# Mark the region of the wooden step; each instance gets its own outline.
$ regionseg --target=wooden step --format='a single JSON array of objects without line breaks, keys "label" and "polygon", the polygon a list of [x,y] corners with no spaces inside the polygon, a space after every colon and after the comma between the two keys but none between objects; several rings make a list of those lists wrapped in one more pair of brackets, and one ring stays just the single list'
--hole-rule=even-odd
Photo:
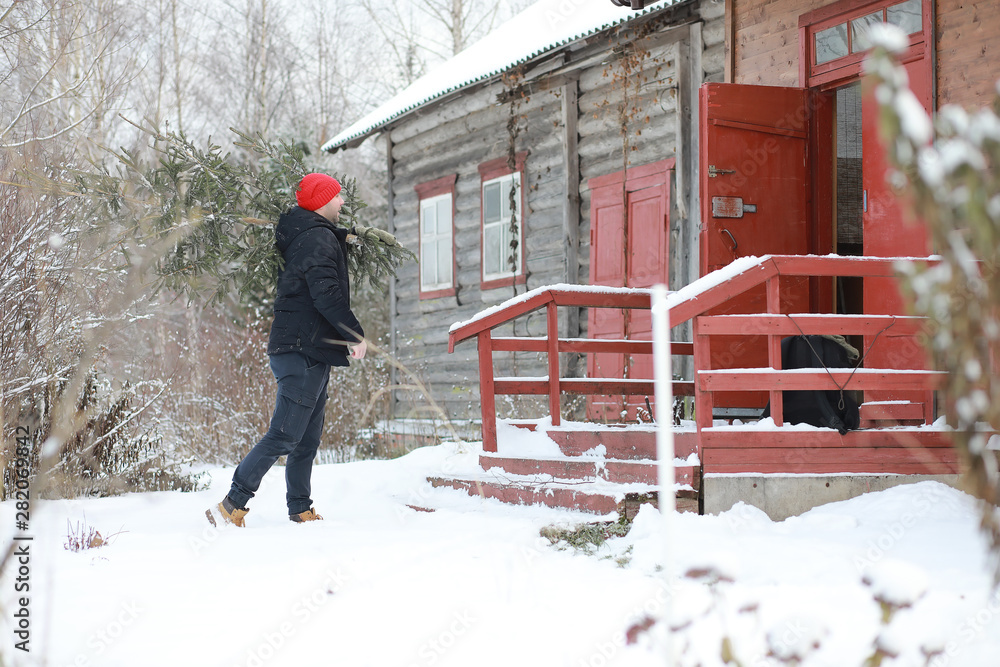
[{"label": "wooden step", "polygon": [[[656,462],[608,460],[604,464],[603,478],[610,482],[623,484],[640,483],[654,485],[658,484],[658,471]],[[684,465],[676,464],[674,467],[675,483],[689,486],[696,492],[700,487],[701,465]]]},{"label": "wooden step", "polygon": [[598,465],[595,459],[571,458],[529,458],[509,457],[485,453],[480,455],[480,465],[486,472],[493,469],[502,470],[511,475],[548,475],[556,479],[565,480],[595,480],[598,475]]},{"label": "wooden step", "polygon": [[[545,431],[547,436],[556,442],[563,453],[568,456],[578,456],[592,451],[602,444],[605,448],[605,457],[609,459],[634,460],[657,460],[656,432],[653,428],[641,430],[632,428],[607,426],[598,430],[580,430],[549,428]],[[692,430],[677,430],[674,434],[675,457],[684,459],[697,451],[697,433]]]},{"label": "wooden step", "polygon": [[[483,477],[429,477],[428,481],[436,488],[451,488],[463,491],[473,496],[496,499],[509,504],[530,505],[544,505],[549,507],[569,509],[603,515],[615,513],[631,518],[635,513],[639,504],[650,500],[655,502],[656,496],[655,486],[642,489],[634,484],[631,491],[621,492],[597,490],[591,485],[585,489],[584,485],[517,483]],[[678,491],[676,502],[678,511],[698,513],[698,500],[697,493],[689,489]]]},{"label": "wooden step", "polygon": [[[658,483],[657,462],[648,460],[627,460],[597,459],[577,457],[565,458],[530,458],[508,457],[485,453],[480,455],[480,465],[485,470],[498,469],[514,475],[548,475],[557,480],[577,481],[601,479],[612,483],[627,484],[636,483],[654,485]],[[675,479],[678,484],[688,485],[695,489],[699,488],[700,476],[700,465],[675,465]]]},{"label": "wooden step", "polygon": [[496,499],[506,503],[524,505],[539,504],[554,507],[572,509],[599,514],[607,514],[617,511],[617,502],[613,496],[606,494],[585,492],[580,490],[561,486],[539,484],[530,486],[484,479],[453,477],[429,477],[428,481],[436,488],[447,487],[465,491],[470,495]]}]

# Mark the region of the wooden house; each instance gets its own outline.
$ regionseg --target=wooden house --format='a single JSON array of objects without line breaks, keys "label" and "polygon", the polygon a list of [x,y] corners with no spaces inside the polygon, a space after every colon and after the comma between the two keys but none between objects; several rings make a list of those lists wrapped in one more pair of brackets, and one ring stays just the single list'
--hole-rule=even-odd
[{"label": "wooden house", "polygon": [[[670,317],[680,338],[676,392],[694,397],[695,425],[677,432],[687,506],[715,512],[743,499],[782,517],[821,502],[928,476],[953,481],[958,462],[942,427],[936,425],[935,372],[925,370],[920,321],[905,316],[891,257],[924,257],[932,251],[922,230],[905,222],[876,134],[874,104],[860,84],[867,25],[884,21],[902,27],[911,42],[904,60],[913,90],[930,113],[943,104],[984,105],[994,92],[993,69],[971,64],[990,61],[1000,47],[1000,13],[964,0],[698,0],[656,3],[637,13],[597,0],[579,3],[540,2],[446,66],[454,70],[413,87],[330,142],[328,151],[352,146],[379,132],[386,143],[392,227],[404,243],[420,249],[421,265],[402,272],[394,287],[395,355],[405,363],[422,363],[436,399],[451,418],[482,415],[483,475],[437,482],[518,502],[550,502],[607,511],[630,492],[641,495],[656,480],[648,426],[572,429],[562,417],[581,417],[567,397],[584,394],[588,421],[635,420],[650,391],[649,294],[642,289],[664,281],[672,289]],[[782,389],[844,389],[860,392],[864,430],[847,433],[783,425]],[[800,333],[843,334],[864,354],[863,368],[793,373],[781,369],[780,339]],[[508,395],[537,396],[552,422],[538,423],[561,448],[558,456],[516,458],[497,450],[497,417],[536,417],[529,402],[503,402]],[[777,426],[765,428],[757,420],[767,401]],[[603,445],[600,461],[579,457]]]},{"label": "wooden house", "polygon": [[[353,147],[377,133],[387,156],[390,227],[403,243],[418,252],[421,262],[404,266],[392,287],[392,353],[404,364],[420,372],[437,403],[452,420],[480,416],[475,348],[448,351],[448,327],[515,295],[551,284],[601,284],[646,287],[658,282],[684,285],[698,276],[696,131],[698,87],[704,82],[724,80],[724,4],[719,0],[660,2],[641,12],[627,11],[602,0],[539,2],[342,132],[324,147],[328,152]],[[560,332],[576,338],[589,328],[585,311],[560,313]],[[429,416],[424,398],[398,396],[395,417]],[[629,261],[622,261],[622,190],[627,190],[631,216]],[[527,354],[496,362],[518,367],[518,373],[545,372],[544,362]],[[581,376],[585,369],[583,359],[564,359],[564,371]],[[513,327],[521,335],[539,330],[536,317]],[[614,321],[596,323],[605,329],[623,326]]]}]

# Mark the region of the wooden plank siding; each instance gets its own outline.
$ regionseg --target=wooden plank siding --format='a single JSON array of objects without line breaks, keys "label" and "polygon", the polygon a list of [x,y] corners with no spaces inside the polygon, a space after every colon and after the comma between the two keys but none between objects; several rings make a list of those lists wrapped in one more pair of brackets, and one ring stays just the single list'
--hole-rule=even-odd
[{"label": "wooden plank siding", "polygon": [[[448,354],[448,329],[452,323],[466,320],[485,308],[512,297],[514,287],[481,290],[481,202],[479,164],[507,155],[509,105],[497,102],[504,84],[495,80],[432,103],[394,123],[389,129],[394,226],[399,240],[414,251],[419,247],[417,184],[456,173],[454,216],[456,271],[456,295],[430,299],[419,299],[419,266],[411,261],[400,268],[395,285],[396,358],[425,382],[435,400],[451,419],[478,418],[480,411],[476,343],[467,342]],[[553,58],[551,73],[525,79],[529,93],[518,110],[523,117],[515,151],[528,151],[523,179],[525,209],[523,213],[526,282],[515,287],[518,294],[543,285],[570,282],[589,282],[589,178],[621,171],[623,162],[617,112],[620,90],[613,90],[607,62],[615,62],[609,35],[598,35]],[[699,58],[690,58],[702,70],[687,79],[719,81],[723,76],[724,38],[724,4],[713,0],[698,0],[675,8],[676,25],[663,25],[651,35],[638,113],[629,130],[641,129],[641,135],[629,137],[636,150],[629,152],[629,166],[639,166],[675,156],[677,150],[678,44],[690,35],[690,23],[700,22]],[[567,261],[567,209],[567,171],[563,134],[566,123],[562,91],[574,84],[578,93],[576,110],[579,218],[575,223],[579,238],[578,259],[571,266]],[[495,353],[494,376],[542,377],[548,374],[545,355],[533,352]],[[549,413],[545,397],[501,397],[497,399],[498,416],[528,418]],[[546,317],[543,311],[494,330],[494,336],[545,336]],[[429,417],[427,401],[411,392],[397,392],[396,417]],[[586,325],[585,311],[561,307],[559,314],[560,335],[576,337]],[[670,248],[697,257],[697,251],[671,241]],[[567,364],[570,373],[578,375],[584,365]]]},{"label": "wooden plank siding", "polygon": [[[995,3],[989,0],[935,0],[935,21],[937,105],[956,104],[971,108],[986,106],[993,99],[997,75],[996,68],[982,65],[1000,59],[1000,16]],[[727,0],[733,16],[732,37],[733,83],[797,87],[804,84],[800,79],[800,44],[798,17],[810,11],[837,4],[828,0]]]}]

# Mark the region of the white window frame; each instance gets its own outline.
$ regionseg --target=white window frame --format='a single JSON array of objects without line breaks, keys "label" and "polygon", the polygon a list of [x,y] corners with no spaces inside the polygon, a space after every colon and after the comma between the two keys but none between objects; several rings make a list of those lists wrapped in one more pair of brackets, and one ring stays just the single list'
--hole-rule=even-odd
[{"label": "white window frame", "polygon": [[[449,289],[454,286],[454,241],[453,237],[454,221],[454,208],[452,192],[425,198],[420,200],[420,267],[419,271],[421,292],[429,292]],[[428,253],[432,249],[436,251],[442,247],[447,248],[446,262],[441,262],[442,258],[435,253],[437,283],[426,284],[424,268]],[[443,228],[439,220],[435,219],[435,231],[428,233],[425,228],[425,216],[429,210],[433,210],[436,216],[442,211],[441,202],[447,203],[443,208],[447,212],[448,218]],[[442,264],[447,267],[447,274],[446,279],[442,281],[440,271]]]},{"label": "white window frame", "polygon": [[[481,261],[483,282],[512,278],[521,274],[523,250],[523,200],[521,189],[521,171],[511,173],[482,182],[482,242]],[[510,186],[504,186],[509,183],[515,188],[515,201],[516,205],[518,244],[515,254],[516,267],[512,270],[508,261],[510,238],[510,213],[509,208],[510,194]],[[487,235],[498,229],[500,234],[500,265],[504,268],[499,272],[487,272]],[[486,206],[486,187],[496,183],[501,183],[499,218],[488,220]]]}]

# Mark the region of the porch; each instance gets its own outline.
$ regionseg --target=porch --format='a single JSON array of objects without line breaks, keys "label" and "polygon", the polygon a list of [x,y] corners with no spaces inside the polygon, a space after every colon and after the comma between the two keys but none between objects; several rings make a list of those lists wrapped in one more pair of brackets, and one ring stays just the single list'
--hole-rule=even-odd
[{"label": "porch", "polygon": [[[690,320],[693,340],[673,343],[672,354],[693,356],[693,377],[674,381],[674,396],[693,396],[694,420],[682,420],[675,426],[678,508],[702,512],[706,505],[704,478],[760,476],[946,476],[958,473],[958,461],[943,424],[937,421],[934,391],[943,374],[921,368],[887,368],[894,348],[915,342],[926,321],[900,313],[854,315],[787,311],[803,300],[788,292],[836,278],[886,279],[895,277],[895,258],[769,255],[741,258],[668,295],[668,311],[672,328]],[[634,511],[634,504],[648,500],[656,490],[655,436],[653,424],[564,422],[559,402],[563,395],[653,397],[653,378],[630,372],[626,363],[619,377],[561,378],[560,354],[652,355],[652,340],[560,339],[558,331],[558,308],[650,309],[650,290],[586,286],[553,285],[516,297],[451,328],[448,348],[475,337],[478,345],[483,448],[480,460],[482,475],[432,478],[432,483],[510,502],[572,507],[599,513]],[[858,392],[863,428],[842,435],[837,430],[784,423],[782,391],[818,389]],[[782,369],[780,340],[798,334],[856,336],[865,343],[859,368]],[[494,352],[537,352],[546,357],[547,377],[494,377]],[[496,397],[502,395],[546,396],[549,414],[541,419],[497,422]],[[548,330],[544,337],[493,337],[494,328],[544,308]],[[518,428],[533,428],[542,438],[533,449],[516,446]],[[771,417],[761,420],[762,400],[768,401]],[[720,349],[741,350],[739,354],[719,354]],[[758,365],[746,367],[746,359],[759,359]],[[878,353],[864,358],[879,343]]]}]

